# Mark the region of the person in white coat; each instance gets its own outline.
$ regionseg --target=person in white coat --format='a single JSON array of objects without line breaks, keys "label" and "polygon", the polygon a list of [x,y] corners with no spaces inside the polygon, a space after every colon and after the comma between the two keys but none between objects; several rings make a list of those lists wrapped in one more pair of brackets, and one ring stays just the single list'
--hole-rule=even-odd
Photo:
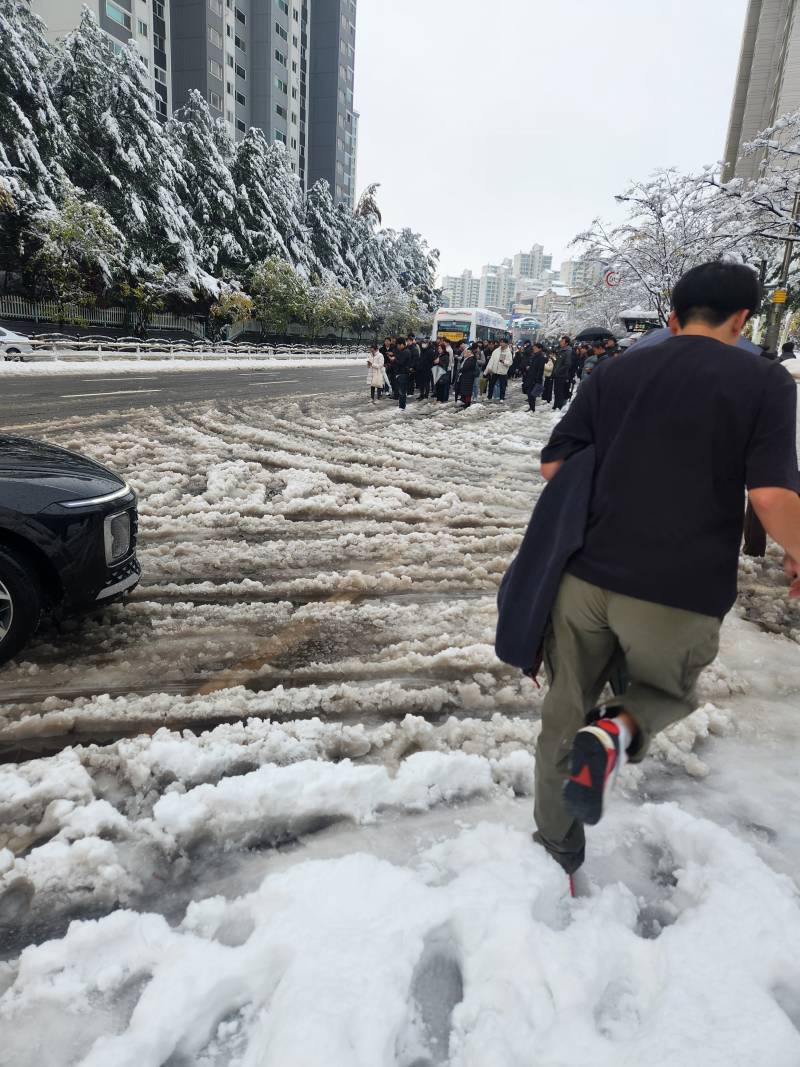
[{"label": "person in white coat", "polygon": [[368,383],[370,387],[371,402],[373,403],[381,397],[385,382],[384,372],[385,360],[377,345],[374,344],[370,346],[370,352],[367,360],[368,372]]},{"label": "person in white coat", "polygon": [[493,352],[487,365],[486,372],[489,377],[489,399],[496,398],[504,402],[506,393],[508,374],[513,363],[514,356],[513,351],[508,341],[503,341]]}]

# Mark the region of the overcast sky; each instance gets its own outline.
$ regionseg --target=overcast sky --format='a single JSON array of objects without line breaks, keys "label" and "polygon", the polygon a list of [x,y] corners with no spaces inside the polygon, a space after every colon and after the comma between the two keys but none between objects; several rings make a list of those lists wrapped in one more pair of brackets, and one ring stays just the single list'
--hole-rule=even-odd
[{"label": "overcast sky", "polygon": [[719,159],[723,152],[747,0],[358,0],[355,105],[361,116],[357,187],[380,181],[379,200],[387,226],[411,226],[441,250],[442,275],[480,267],[541,242],[559,261],[569,257],[568,243],[597,216],[617,218],[613,194],[662,165],[690,170]]}]

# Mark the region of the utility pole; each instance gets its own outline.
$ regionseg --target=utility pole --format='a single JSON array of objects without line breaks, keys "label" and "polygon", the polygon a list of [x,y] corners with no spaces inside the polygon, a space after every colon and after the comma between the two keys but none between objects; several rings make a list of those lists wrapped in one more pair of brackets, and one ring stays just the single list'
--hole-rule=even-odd
[{"label": "utility pole", "polygon": [[775,352],[778,348],[787,296],[787,290],[792,260],[794,256],[797,224],[800,219],[800,190],[795,193],[789,232],[785,245],[783,262],[777,288],[773,294],[768,314],[768,321],[765,342],[768,351]]}]

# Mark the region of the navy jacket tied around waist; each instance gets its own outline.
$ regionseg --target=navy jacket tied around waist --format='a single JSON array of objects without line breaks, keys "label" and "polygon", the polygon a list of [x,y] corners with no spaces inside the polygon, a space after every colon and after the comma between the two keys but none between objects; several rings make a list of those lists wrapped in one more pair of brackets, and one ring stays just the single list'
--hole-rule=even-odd
[{"label": "navy jacket tied around waist", "polygon": [[535,676],[541,664],[543,642],[563,574],[570,559],[583,545],[589,517],[596,461],[595,446],[588,446],[569,458],[544,490],[535,507],[518,553],[503,578],[498,593],[498,620],[495,649],[499,659]]}]

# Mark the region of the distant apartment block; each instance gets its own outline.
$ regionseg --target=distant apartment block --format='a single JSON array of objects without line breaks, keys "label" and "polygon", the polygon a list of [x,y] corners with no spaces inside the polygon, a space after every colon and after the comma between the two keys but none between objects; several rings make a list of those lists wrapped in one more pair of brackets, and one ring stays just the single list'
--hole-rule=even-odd
[{"label": "distant apartment block", "polygon": [[446,306],[481,307],[507,314],[512,312],[520,292],[545,287],[550,283],[553,277],[551,255],[545,255],[543,245],[534,245],[529,252],[521,252],[496,264],[487,264],[482,267],[480,278],[475,276],[469,268],[460,275],[446,276],[442,282],[443,298]]},{"label": "distant apartment block", "polygon": [[800,109],[800,19],[798,15],[798,0],[750,0],[746,17],[737,77],[725,150],[725,181],[735,176],[751,179],[757,176],[763,156],[760,152],[740,159],[743,145],[753,140],[760,131],[773,125],[782,115]]}]

